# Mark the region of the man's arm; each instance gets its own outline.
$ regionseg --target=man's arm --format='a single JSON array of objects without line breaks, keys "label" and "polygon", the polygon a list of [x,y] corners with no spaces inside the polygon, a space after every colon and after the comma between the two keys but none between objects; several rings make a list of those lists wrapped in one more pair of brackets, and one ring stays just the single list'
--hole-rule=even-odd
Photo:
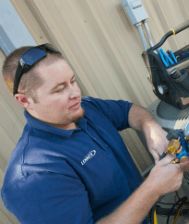
[{"label": "man's arm", "polygon": [[170,164],[171,159],[168,155],[167,157],[157,163],[146,180],[144,182],[132,195],[117,208],[114,212],[98,221],[97,224],[137,224],[141,223],[150,210],[153,205],[158,199],[158,198],[166,193],[175,191],[181,186],[183,174],[178,164]]},{"label": "man's arm", "polygon": [[156,162],[159,160],[159,156],[165,151],[168,144],[168,141],[166,137],[167,133],[167,132],[163,130],[159,124],[155,121],[150,113],[145,109],[141,107],[133,104],[129,112],[129,121],[130,127],[136,130],[141,131],[142,131],[145,137],[147,144],[149,150],[153,157]]},{"label": "man's arm", "polygon": [[[150,113],[145,109],[141,107],[133,104],[129,112],[129,125],[134,129],[140,131],[142,131],[146,139],[147,144],[148,148],[156,162],[159,160],[161,154],[166,150],[168,143],[168,141],[166,137],[167,136],[167,132],[163,130],[159,124],[155,121]],[[189,159],[185,160],[187,161],[181,163],[180,165],[183,171],[189,171]]]}]

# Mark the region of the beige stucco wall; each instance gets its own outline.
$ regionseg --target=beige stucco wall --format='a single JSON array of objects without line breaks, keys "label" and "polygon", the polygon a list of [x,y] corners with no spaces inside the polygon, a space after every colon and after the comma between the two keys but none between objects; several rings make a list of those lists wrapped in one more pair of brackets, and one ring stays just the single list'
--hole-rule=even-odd
[{"label": "beige stucco wall", "polygon": [[[8,92],[5,86],[5,84],[3,80],[1,72],[0,73],[0,189],[2,184],[4,171],[13,148],[19,137],[21,133],[24,122],[24,120],[22,116],[21,115],[22,112],[18,105],[15,102]],[[16,219],[10,215],[4,207],[4,206],[1,199],[0,202],[0,224],[14,224],[18,223],[18,222],[14,220]],[[5,57],[3,53],[0,50],[0,68],[2,67],[2,63]]]}]

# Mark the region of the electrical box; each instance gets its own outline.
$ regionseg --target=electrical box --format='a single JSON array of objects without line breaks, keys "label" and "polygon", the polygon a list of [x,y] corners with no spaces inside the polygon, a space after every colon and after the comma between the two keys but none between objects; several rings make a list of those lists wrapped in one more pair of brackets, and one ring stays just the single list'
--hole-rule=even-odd
[{"label": "electrical box", "polygon": [[147,19],[148,17],[148,15],[143,5],[141,0],[122,0],[122,5],[125,12],[129,18],[132,24],[135,25],[140,22]]}]

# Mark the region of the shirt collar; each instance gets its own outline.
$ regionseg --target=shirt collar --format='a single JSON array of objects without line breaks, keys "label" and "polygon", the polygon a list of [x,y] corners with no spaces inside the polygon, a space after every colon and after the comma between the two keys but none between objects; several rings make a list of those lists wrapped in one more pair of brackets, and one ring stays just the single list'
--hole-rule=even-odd
[{"label": "shirt collar", "polygon": [[81,127],[82,129],[86,129],[87,123],[86,119],[85,118],[81,118],[77,123],[77,124],[79,127],[79,128],[78,128],[71,130],[67,130],[60,128],[55,127],[48,124],[42,121],[37,119],[32,116],[26,111],[24,111],[24,115],[27,121],[27,124],[33,128],[38,129],[45,132],[48,132],[55,135],[59,135],[63,137],[71,137],[72,134],[76,131],[80,130],[80,128]]}]

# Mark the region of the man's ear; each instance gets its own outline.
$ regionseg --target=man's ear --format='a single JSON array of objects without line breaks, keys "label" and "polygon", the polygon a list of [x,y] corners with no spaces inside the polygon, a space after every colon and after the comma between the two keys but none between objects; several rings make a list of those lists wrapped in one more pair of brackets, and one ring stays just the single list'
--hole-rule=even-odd
[{"label": "man's ear", "polygon": [[29,109],[31,106],[32,102],[32,98],[25,95],[26,94],[20,93],[15,94],[14,96],[16,100],[20,105],[26,109]]}]

